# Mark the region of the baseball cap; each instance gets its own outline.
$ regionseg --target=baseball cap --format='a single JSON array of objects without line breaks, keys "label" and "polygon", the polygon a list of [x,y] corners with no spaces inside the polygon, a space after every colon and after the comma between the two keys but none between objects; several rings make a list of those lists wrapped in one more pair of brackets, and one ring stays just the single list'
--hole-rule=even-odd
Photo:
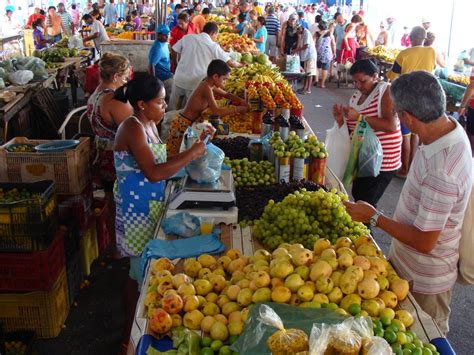
[{"label": "baseball cap", "polygon": [[164,24],[163,24],[159,26],[158,25],[156,32],[159,33],[166,35],[168,35],[170,33],[170,29],[168,25]]}]

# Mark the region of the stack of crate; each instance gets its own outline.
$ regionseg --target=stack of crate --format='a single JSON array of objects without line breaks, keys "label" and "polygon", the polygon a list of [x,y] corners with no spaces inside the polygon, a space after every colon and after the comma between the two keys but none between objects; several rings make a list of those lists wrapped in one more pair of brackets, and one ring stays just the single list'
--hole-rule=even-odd
[{"label": "stack of crate", "polygon": [[35,146],[54,141],[32,140],[22,137],[17,137],[0,148],[0,181],[26,181],[30,182],[48,178],[55,181],[57,193],[59,217],[60,224],[67,226],[68,231],[65,238],[66,246],[66,267],[71,300],[75,295],[79,286],[77,282],[79,269],[86,277],[90,272],[90,265],[97,257],[95,227],[92,205],[93,195],[90,158],[91,154],[91,140],[87,137],[80,137],[77,146],[71,149],[43,152],[10,152],[8,147],[21,145],[26,146]]},{"label": "stack of crate", "polygon": [[3,323],[6,331],[26,329],[35,331],[39,337],[48,338],[57,336],[60,332],[69,311],[69,305],[64,244],[64,231],[58,228],[57,201],[54,181],[47,180],[33,183],[0,183],[0,323]]}]

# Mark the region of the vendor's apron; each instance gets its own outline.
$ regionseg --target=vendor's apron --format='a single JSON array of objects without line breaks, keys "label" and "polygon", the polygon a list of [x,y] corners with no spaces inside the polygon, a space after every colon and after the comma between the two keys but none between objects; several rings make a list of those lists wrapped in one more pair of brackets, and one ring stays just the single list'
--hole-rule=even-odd
[{"label": "vendor's apron", "polygon": [[[115,152],[115,164],[117,172],[117,179],[114,190],[117,207],[116,225],[117,233],[117,241],[124,256],[137,256],[141,254],[145,246],[153,237],[158,222],[158,218],[164,207],[166,181],[164,180],[152,184],[144,175],[142,171],[137,168],[135,160],[131,154],[127,152]],[[156,164],[165,163],[167,158],[166,151],[166,145],[157,143],[148,143],[154,154]]]}]

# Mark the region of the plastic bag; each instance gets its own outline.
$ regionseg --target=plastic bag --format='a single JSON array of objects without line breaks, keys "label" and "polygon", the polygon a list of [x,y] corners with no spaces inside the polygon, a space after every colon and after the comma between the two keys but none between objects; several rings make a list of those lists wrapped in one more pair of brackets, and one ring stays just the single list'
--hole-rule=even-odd
[{"label": "plastic bag", "polygon": [[165,233],[183,237],[190,237],[194,236],[199,235],[200,229],[200,222],[199,218],[190,214],[186,212],[182,212],[164,219],[161,225]]},{"label": "plastic bag", "polygon": [[314,324],[311,331],[309,342],[309,355],[324,355],[328,346],[330,339],[331,334],[330,331],[330,325],[323,323],[321,324]]},{"label": "plastic bag", "polygon": [[262,304],[259,309],[260,318],[263,323],[274,327],[279,330],[275,332],[267,339],[267,346],[273,355],[282,355],[295,353],[308,350],[309,346],[308,337],[304,331],[300,329],[285,329],[282,321],[273,309],[266,305]]},{"label": "plastic bag", "polygon": [[350,318],[346,319],[343,323],[332,326],[331,329],[330,341],[329,341],[327,349],[330,353],[341,354],[358,354],[361,348],[362,344],[362,340],[360,335],[356,332],[352,330],[352,326],[354,322],[354,318]]},{"label": "plastic bag", "polygon": [[[186,171],[191,178],[195,181],[203,184],[216,182],[219,178],[221,174],[222,165],[225,155],[223,151],[212,143],[208,143],[206,146],[206,154],[200,158],[193,161],[186,166]],[[188,150],[197,138],[196,134],[190,126],[187,133],[185,146],[186,146]]]},{"label": "plastic bag", "polygon": [[342,182],[347,189],[350,186],[357,175],[358,166],[359,158],[359,153],[364,137],[365,131],[365,127],[361,125],[360,119],[353,133],[351,142],[350,151],[343,177]]},{"label": "plastic bag", "polygon": [[300,59],[299,55],[295,54],[296,55],[287,55],[286,58],[286,72],[295,73],[300,73]]},{"label": "plastic bag", "polygon": [[368,317],[358,317],[353,319],[352,326],[352,330],[359,334],[362,340],[362,354],[367,355],[392,355],[392,350],[390,346],[386,340],[380,337],[374,336],[373,331],[373,325],[371,319]]},{"label": "plastic bag", "polygon": [[344,173],[349,157],[351,146],[351,142],[348,129],[345,122],[340,128],[336,122],[331,129],[327,130],[326,139],[325,143],[328,154],[327,161],[327,165],[338,178],[342,181]]},{"label": "plastic bag", "polygon": [[379,175],[382,163],[383,157],[383,152],[382,147],[380,141],[370,126],[366,121],[362,121],[360,126],[365,125],[365,131],[364,136],[359,152],[357,177],[375,177]]},{"label": "plastic bag", "polygon": [[34,76],[32,71],[28,70],[20,70],[15,72],[8,74],[8,81],[13,84],[16,85],[24,85],[31,81],[32,80]]},{"label": "plastic bag", "polygon": [[80,35],[75,35],[68,38],[68,48],[82,48],[84,47],[82,39]]}]

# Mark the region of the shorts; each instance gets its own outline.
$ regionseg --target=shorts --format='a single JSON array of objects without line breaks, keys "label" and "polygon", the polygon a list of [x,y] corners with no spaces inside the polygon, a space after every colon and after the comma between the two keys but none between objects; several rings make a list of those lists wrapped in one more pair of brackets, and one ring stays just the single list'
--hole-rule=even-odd
[{"label": "shorts", "polygon": [[324,70],[329,70],[330,66],[330,63],[322,63],[321,61],[317,61],[317,68]]},{"label": "shorts", "polygon": [[474,135],[474,109],[469,107],[467,110],[466,115],[466,130],[469,135]]},{"label": "shorts", "polygon": [[265,53],[270,57],[277,57],[278,55],[277,40],[277,36],[275,35],[268,35],[267,42],[266,40]]},{"label": "shorts", "polygon": [[411,135],[411,131],[403,125],[404,124],[400,122],[401,132],[403,136],[410,135]]},{"label": "shorts", "polygon": [[315,76],[317,75],[317,71],[316,60],[314,59],[308,59],[308,60],[304,62],[304,70],[306,75],[309,76]]}]

